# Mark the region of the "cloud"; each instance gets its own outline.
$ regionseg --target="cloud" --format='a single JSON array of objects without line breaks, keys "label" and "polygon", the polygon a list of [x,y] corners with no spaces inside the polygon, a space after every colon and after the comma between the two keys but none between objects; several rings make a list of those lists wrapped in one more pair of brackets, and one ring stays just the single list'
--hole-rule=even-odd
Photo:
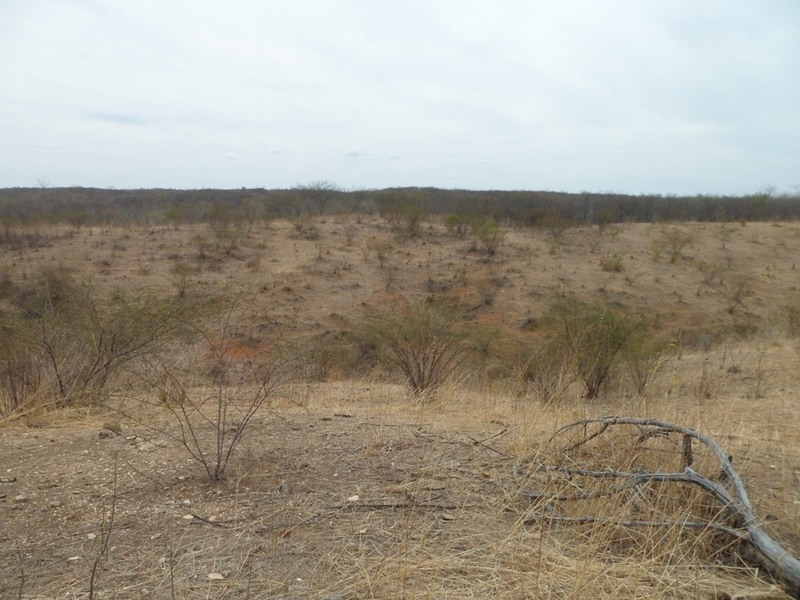
[{"label": "cloud", "polygon": [[143,118],[135,115],[99,112],[97,113],[88,113],[85,117],[91,120],[126,125],[142,125],[146,124],[146,120]]},{"label": "cloud", "polygon": [[[768,6],[720,1],[652,3],[628,0],[552,2],[417,0],[389,4],[354,0],[307,3],[197,0],[191,7],[154,0],[126,3],[109,0],[32,0],[0,6],[0,150],[9,149],[0,168],[0,186],[25,185],[46,173],[51,182],[122,187],[238,187],[242,185],[291,186],[297,182],[328,178],[346,187],[424,185],[502,189],[615,190],[672,193],[747,193],[769,182],[781,190],[797,184],[800,130],[800,78],[796,77],[795,57],[800,55],[800,5],[793,0],[772,0]],[[219,148],[236,148],[236,169],[219,167]],[[51,147],[67,148],[66,157],[42,150]],[[264,161],[273,165],[265,182]]]}]

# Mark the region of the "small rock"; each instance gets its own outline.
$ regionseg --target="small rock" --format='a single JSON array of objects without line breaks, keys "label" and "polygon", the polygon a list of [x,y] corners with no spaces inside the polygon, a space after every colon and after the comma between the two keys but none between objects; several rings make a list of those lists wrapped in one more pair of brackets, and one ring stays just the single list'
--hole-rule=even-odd
[{"label": "small rock", "polygon": [[26,495],[22,494],[21,494],[14,497],[14,502],[23,503],[23,502],[27,502],[29,499]]},{"label": "small rock", "polygon": [[360,496],[356,494],[349,497],[347,499],[348,502],[355,502],[359,501],[360,497]]},{"label": "small rock", "polygon": [[111,432],[114,434],[118,435],[122,433],[122,428],[120,423],[116,421],[107,421],[102,424],[103,429]]},{"label": "small rock", "polygon": [[213,581],[214,580],[224,580],[224,578],[223,574],[219,573],[209,573],[207,576],[208,579]]}]

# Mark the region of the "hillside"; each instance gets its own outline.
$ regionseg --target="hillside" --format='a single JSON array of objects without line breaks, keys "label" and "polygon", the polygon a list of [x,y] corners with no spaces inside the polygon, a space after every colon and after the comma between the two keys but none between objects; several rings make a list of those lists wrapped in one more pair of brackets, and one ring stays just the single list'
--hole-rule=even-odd
[{"label": "hillside", "polygon": [[[531,499],[552,483],[536,467],[562,460],[551,435],[571,421],[611,414],[662,419],[712,435],[732,456],[762,524],[793,553],[800,553],[800,470],[798,339],[800,311],[796,257],[800,256],[800,223],[615,223],[601,226],[457,227],[434,215],[409,226],[408,221],[350,214],[237,224],[132,226],[36,225],[7,229],[0,257],[0,306],[8,350],[13,324],[45,321],[63,293],[46,282],[77,281],[102,315],[146,297],[194,308],[211,299],[224,308],[199,313],[211,348],[171,357],[193,367],[222,351],[254,363],[274,357],[278,342],[291,348],[290,375],[254,416],[221,481],[210,482],[202,466],[187,453],[167,406],[175,406],[174,389],[144,376],[145,354],[110,374],[99,395],[51,402],[47,377],[17,409],[8,409],[9,377],[3,379],[5,418],[0,434],[4,471],[0,480],[0,513],[4,526],[0,596],[27,598],[86,598],[91,581],[97,598],[423,598],[657,598],[785,598],[784,590],[753,564],[753,554],[718,531],[620,525],[614,517],[676,523],[687,516],[726,521],[699,493],[676,485],[645,490],[640,497],[599,493],[555,513],[572,517],[605,516],[603,523],[583,524],[544,518],[554,504]],[[617,363],[597,398],[588,398],[580,376],[538,353],[561,329],[553,307],[563,298],[575,298],[647,326],[647,338],[659,348],[647,370],[646,386],[637,390],[635,376]],[[372,345],[376,321],[386,323],[416,300],[435,307],[441,298],[456,308],[454,322],[467,355],[437,392],[414,398],[403,373]],[[253,389],[206,375],[178,381],[181,370],[169,371],[189,399],[234,389],[233,403],[247,402]],[[645,456],[622,437],[579,458],[608,467]],[[646,460],[671,461],[676,448],[652,445]],[[198,426],[199,444],[213,444],[214,427]],[[696,468],[719,469],[699,454]],[[6,351],[4,374],[17,371]],[[162,349],[187,348],[173,341]]]}]

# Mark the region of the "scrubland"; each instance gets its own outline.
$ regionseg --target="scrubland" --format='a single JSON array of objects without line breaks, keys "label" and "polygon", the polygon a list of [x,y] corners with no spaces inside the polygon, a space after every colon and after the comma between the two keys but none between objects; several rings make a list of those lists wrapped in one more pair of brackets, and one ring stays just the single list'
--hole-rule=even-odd
[{"label": "scrubland", "polygon": [[[782,598],[788,593],[761,565],[748,544],[712,525],[737,526],[702,490],[671,482],[619,487],[546,468],[681,470],[682,448],[662,435],[634,430],[579,442],[554,433],[576,420],[612,415],[658,419],[698,430],[723,445],[747,488],[760,524],[793,555],[800,553],[800,402],[800,296],[796,260],[800,253],[800,222],[609,224],[579,227],[522,227],[424,216],[410,226],[371,215],[342,214],[222,225],[37,226],[6,229],[0,255],[0,314],[2,329],[0,514],[2,518],[0,596],[8,598]],[[693,467],[716,481],[719,465],[698,450]]]}]

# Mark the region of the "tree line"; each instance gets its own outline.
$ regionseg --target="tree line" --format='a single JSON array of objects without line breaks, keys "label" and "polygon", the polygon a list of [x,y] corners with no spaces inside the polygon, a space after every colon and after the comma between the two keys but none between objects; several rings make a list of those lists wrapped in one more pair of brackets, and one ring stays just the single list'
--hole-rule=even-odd
[{"label": "tree line", "polygon": [[304,216],[344,214],[377,214],[390,218],[460,215],[489,217],[502,224],[522,226],[543,226],[557,218],[574,226],[623,222],[734,221],[790,220],[800,216],[800,195],[778,195],[769,190],[741,196],[709,195],[679,196],[653,195],[630,195],[614,193],[574,193],[543,191],[482,191],[430,188],[391,188],[375,190],[344,190],[332,182],[319,181],[288,189],[185,190],[165,189],[133,189],[125,190],[73,187],[65,188],[0,188],[0,225],[5,227],[43,224],[98,225],[141,225],[211,223],[241,223]]}]

